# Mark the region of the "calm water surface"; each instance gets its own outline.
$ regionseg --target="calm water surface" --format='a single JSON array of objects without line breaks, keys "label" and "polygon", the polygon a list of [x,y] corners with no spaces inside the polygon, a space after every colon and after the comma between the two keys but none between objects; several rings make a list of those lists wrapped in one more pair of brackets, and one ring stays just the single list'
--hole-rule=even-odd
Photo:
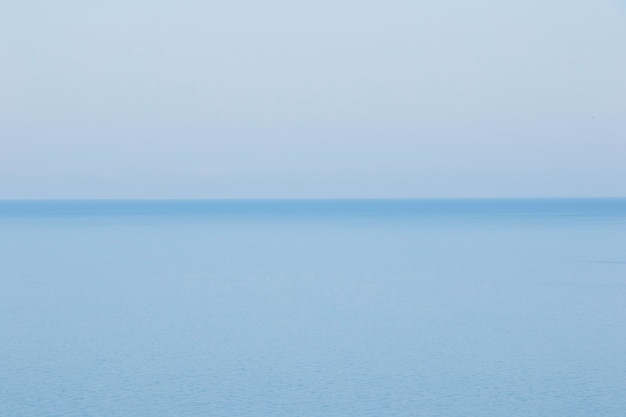
[{"label": "calm water surface", "polygon": [[509,200],[389,201],[0,202],[0,416],[110,416],[291,416],[443,416],[623,416],[626,409],[626,200]]}]

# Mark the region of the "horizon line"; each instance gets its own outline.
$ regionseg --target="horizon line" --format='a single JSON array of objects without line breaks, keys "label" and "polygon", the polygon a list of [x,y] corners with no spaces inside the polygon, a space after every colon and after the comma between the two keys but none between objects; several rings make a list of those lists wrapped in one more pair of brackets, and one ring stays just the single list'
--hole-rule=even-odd
[{"label": "horizon line", "polygon": [[219,197],[209,198],[7,198],[0,198],[0,203],[11,202],[194,202],[227,201],[277,201],[379,201],[438,201],[447,200],[451,201],[484,200],[621,200],[626,199],[626,196],[609,196],[605,197],[597,196],[545,197],[486,197],[481,197],[265,197],[261,198],[257,197],[227,197],[223,198]]}]

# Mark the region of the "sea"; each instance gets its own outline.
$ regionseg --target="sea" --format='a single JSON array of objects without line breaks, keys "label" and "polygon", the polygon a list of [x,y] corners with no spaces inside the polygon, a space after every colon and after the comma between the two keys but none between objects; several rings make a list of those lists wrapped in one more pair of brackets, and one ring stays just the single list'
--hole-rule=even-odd
[{"label": "sea", "polygon": [[244,417],[474,417],[602,417],[626,415],[626,199],[453,199],[445,200],[255,200],[157,201],[0,201],[0,417],[190,417],[195,416]]}]

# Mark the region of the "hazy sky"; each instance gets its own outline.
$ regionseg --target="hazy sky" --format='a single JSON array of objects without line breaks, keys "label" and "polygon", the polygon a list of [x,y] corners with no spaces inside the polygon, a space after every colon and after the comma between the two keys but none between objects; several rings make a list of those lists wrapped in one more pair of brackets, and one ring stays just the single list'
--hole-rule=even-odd
[{"label": "hazy sky", "polygon": [[0,14],[0,198],[158,198],[439,197],[626,196],[626,1],[365,0],[267,1],[110,0],[102,2],[23,0],[3,3]]}]

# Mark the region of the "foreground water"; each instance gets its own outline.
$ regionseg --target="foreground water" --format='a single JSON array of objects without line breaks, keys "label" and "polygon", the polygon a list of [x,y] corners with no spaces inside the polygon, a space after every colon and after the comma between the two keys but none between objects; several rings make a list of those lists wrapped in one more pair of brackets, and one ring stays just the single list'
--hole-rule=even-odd
[{"label": "foreground water", "polygon": [[436,200],[424,201],[5,202],[0,202],[0,416],[228,416],[408,416],[623,416],[626,409],[626,200]]}]

